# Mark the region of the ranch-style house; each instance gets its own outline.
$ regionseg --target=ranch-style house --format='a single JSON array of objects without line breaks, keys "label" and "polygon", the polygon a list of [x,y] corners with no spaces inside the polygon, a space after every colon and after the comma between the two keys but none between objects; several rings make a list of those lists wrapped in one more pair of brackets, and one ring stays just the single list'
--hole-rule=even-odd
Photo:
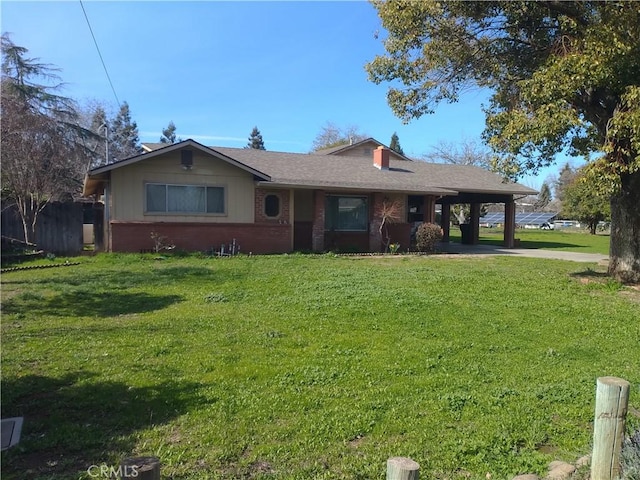
[{"label": "ranch-style house", "polygon": [[235,241],[243,253],[273,253],[338,250],[377,252],[382,250],[387,239],[379,232],[384,206],[395,205],[400,217],[388,225],[388,237],[404,249],[410,245],[412,227],[418,222],[436,222],[436,205],[441,205],[440,223],[444,232],[444,241],[448,241],[452,204],[471,204],[471,221],[467,238],[471,244],[478,241],[480,211],[482,203],[503,203],[505,207],[504,246],[514,247],[515,219],[515,197],[537,193],[532,189],[516,183],[506,183],[499,175],[477,167],[412,161],[371,138],[354,144],[307,154],[277,152],[242,148],[208,147],[190,139],[173,144],[143,144],[145,153],[90,170],[85,179],[83,194],[103,203],[102,238],[96,240],[104,250],[118,252],[149,251],[153,246],[152,234],[166,237],[177,248],[189,251],[211,251]]}]

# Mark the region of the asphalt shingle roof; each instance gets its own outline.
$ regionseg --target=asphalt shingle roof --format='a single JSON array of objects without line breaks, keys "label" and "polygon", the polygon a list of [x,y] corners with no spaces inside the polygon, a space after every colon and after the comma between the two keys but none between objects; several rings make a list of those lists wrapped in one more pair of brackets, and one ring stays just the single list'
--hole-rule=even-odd
[{"label": "asphalt shingle roof", "polygon": [[85,181],[85,191],[88,195],[95,192],[105,172],[147,159],[151,159],[168,151],[183,148],[197,148],[209,154],[218,154],[220,158],[243,169],[254,173],[263,185],[350,190],[402,192],[417,194],[454,195],[459,192],[526,195],[538,193],[532,189],[516,183],[505,183],[499,175],[477,167],[390,159],[390,168],[382,171],[373,165],[373,157],[328,155],[324,153],[287,153],[244,148],[206,147],[192,140],[186,140],[178,144],[150,144],[150,152],[92,170]]},{"label": "asphalt shingle roof", "polygon": [[210,147],[213,149],[271,177],[271,183],[296,186],[349,188],[371,190],[442,194],[446,195],[460,191],[478,193],[519,194],[525,195],[535,193],[533,189],[514,183],[504,183],[499,175],[478,167],[420,162],[411,162],[390,159],[390,170],[380,170],[373,166],[373,159],[359,156],[350,157],[319,154],[301,154],[221,147]]}]

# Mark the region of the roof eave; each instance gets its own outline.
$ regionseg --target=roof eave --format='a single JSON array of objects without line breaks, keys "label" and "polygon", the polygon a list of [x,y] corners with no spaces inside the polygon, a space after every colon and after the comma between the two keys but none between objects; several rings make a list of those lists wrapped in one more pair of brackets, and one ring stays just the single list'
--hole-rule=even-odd
[{"label": "roof eave", "polygon": [[88,197],[97,194],[102,194],[104,191],[104,186],[108,179],[108,175],[104,174],[93,176],[86,174],[83,183],[82,197]]},{"label": "roof eave", "polygon": [[242,163],[209,147],[203,145],[191,139],[187,140],[154,150],[107,165],[92,170],[87,174],[91,177],[133,164],[143,160],[147,160],[167,153],[187,147],[191,147],[213,156],[221,159],[232,165],[250,173],[259,178],[266,180],[271,180],[270,176],[260,171]]},{"label": "roof eave", "polygon": [[379,192],[387,192],[423,195],[433,195],[438,196],[453,195],[457,195],[459,191],[437,187],[413,188],[402,188],[379,185],[350,185],[331,183],[297,182],[289,181],[258,181],[257,186],[276,188],[313,189],[339,191]]}]

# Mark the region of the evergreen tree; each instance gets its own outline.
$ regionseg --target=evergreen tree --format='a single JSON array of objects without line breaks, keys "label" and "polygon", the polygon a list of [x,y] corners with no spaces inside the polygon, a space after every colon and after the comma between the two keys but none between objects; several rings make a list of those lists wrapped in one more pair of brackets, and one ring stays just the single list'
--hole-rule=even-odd
[{"label": "evergreen tree", "polygon": [[543,182],[537,199],[535,203],[534,202],[534,207],[536,211],[543,211],[548,206],[552,199],[550,186],[545,182]]},{"label": "evergreen tree", "polygon": [[162,130],[162,135],[160,138],[161,143],[169,144],[173,144],[182,140],[176,138],[176,127],[173,121],[170,121],[167,127]]},{"label": "evergreen tree", "polygon": [[569,163],[566,163],[560,171],[558,178],[556,179],[554,187],[555,196],[561,203],[564,199],[564,193],[566,186],[573,182],[576,175],[576,173],[572,168]]},{"label": "evergreen tree", "polygon": [[28,49],[14,44],[6,33],[1,36],[2,64],[1,89],[2,120],[0,124],[0,149],[2,153],[2,193],[3,209],[14,204],[23,223],[24,241],[32,243],[36,241],[35,234],[39,214],[49,202],[68,198],[79,193],[83,174],[89,159],[84,143],[91,136],[89,131],[78,126],[79,118],[73,101],[56,93],[60,83],[54,86],[36,83],[36,79],[45,79],[55,82],[59,81],[54,68],[27,56]]},{"label": "evergreen tree", "polygon": [[136,122],[131,119],[130,109],[127,102],[123,102],[117,115],[110,124],[109,133],[109,154],[111,162],[125,159],[141,153],[139,142],[138,130]]},{"label": "evergreen tree", "polygon": [[396,132],[394,132],[391,138],[389,148],[399,154],[404,156],[404,153],[402,147],[401,147],[399,142],[399,138]]},{"label": "evergreen tree", "polygon": [[250,149],[266,150],[262,136],[260,132],[257,127],[254,127],[248,139],[249,141],[245,148]]},{"label": "evergreen tree", "polygon": [[95,167],[108,164],[110,155],[109,154],[107,146],[107,141],[109,130],[109,124],[105,110],[103,106],[98,105],[95,110],[91,118],[90,130],[96,134],[95,146],[92,150],[93,154],[92,167]]}]

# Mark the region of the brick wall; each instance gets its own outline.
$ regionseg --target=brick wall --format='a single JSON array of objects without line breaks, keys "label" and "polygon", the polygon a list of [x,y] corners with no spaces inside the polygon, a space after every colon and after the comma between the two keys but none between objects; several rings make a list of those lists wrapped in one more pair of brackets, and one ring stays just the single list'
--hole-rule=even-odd
[{"label": "brick wall", "polygon": [[380,193],[375,193],[371,195],[370,206],[369,252],[379,252],[382,248],[382,237],[380,233],[381,218],[378,213],[382,207],[384,199],[384,195]]},{"label": "brick wall", "polygon": [[[285,223],[289,223],[290,217],[290,196],[288,190],[280,190],[272,189],[256,188],[255,193],[255,223],[275,223],[280,224]],[[270,217],[265,214],[265,198],[269,195],[274,195],[278,197],[280,202],[280,213],[275,217]]]},{"label": "brick wall", "polygon": [[282,253],[291,251],[292,226],[288,224],[220,224],[198,223],[164,223],[142,222],[111,222],[112,252],[136,252],[153,249],[155,243],[151,238],[151,233],[155,232],[163,236],[178,249],[189,251],[200,251],[219,250],[221,243],[227,245],[235,239],[240,248],[242,253],[252,252],[256,254],[275,253]]},{"label": "brick wall", "polygon": [[325,250],[325,192],[322,190],[315,190],[313,197],[313,215],[312,238],[312,251],[321,252]]},{"label": "brick wall", "polygon": [[331,251],[337,251],[350,253],[353,252],[365,252],[369,251],[369,236],[368,232],[346,232],[348,231],[335,232],[327,231],[325,234],[325,249]]},{"label": "brick wall", "polygon": [[397,223],[388,225],[388,230],[390,238],[390,243],[396,243],[400,244],[401,251],[404,251],[410,248],[411,242],[411,224],[407,223]]}]

